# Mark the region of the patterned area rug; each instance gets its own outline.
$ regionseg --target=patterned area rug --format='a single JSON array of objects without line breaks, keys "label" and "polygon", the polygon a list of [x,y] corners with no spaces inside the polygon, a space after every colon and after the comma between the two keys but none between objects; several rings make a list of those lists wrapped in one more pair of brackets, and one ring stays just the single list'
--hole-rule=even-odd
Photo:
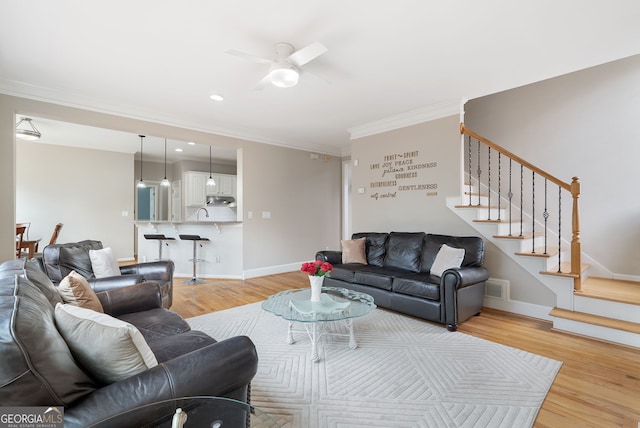
[{"label": "patterned area rug", "polygon": [[358,347],[350,350],[347,337],[323,336],[319,348],[320,362],[310,362],[311,347],[308,335],[296,333],[294,344],[286,344],[287,321],[261,309],[260,302],[244,306],[187,319],[193,329],[202,330],[218,340],[237,335],[248,335],[255,343],[259,357],[259,370],[252,383],[251,403],[267,412],[286,428],[365,427],[531,427],[562,362],[557,361],[457,332],[451,333],[443,327],[380,309],[353,321]]}]

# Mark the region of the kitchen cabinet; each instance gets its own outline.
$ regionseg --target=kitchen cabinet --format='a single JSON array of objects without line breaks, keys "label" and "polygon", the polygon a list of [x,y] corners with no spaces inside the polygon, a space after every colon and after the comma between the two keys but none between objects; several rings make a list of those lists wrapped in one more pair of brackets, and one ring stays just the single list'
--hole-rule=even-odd
[{"label": "kitchen cabinet", "polygon": [[194,171],[189,171],[185,173],[185,205],[190,207],[199,206],[204,206],[206,203],[206,181],[208,177],[208,174]]},{"label": "kitchen cabinet", "polygon": [[223,174],[210,174],[216,183],[213,186],[208,184],[209,172],[189,171],[185,173],[185,205],[191,207],[202,206],[206,205],[206,196],[231,196],[236,197],[237,178],[235,175]]},{"label": "kitchen cabinet", "polygon": [[212,174],[212,178],[213,178],[215,182],[215,186],[206,185],[207,195],[224,196],[236,196],[236,191],[237,179],[235,175],[219,174]]}]

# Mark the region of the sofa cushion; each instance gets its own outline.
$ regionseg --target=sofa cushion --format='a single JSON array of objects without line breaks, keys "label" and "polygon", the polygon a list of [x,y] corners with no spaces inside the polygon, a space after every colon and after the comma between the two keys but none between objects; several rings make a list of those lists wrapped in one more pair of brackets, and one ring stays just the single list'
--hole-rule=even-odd
[{"label": "sofa cushion", "polygon": [[420,272],[421,255],[425,233],[421,232],[391,232],[388,239],[386,253],[384,259],[384,266],[389,267],[403,269],[413,272]]},{"label": "sofa cushion", "polygon": [[107,247],[99,250],[89,250],[89,255],[93,272],[96,278],[103,278],[115,276],[119,276],[121,273],[116,259],[111,248]]},{"label": "sofa cushion", "polygon": [[148,341],[148,344],[155,356],[158,363],[164,362],[214,343],[217,341],[205,333],[200,331],[191,330],[180,334],[158,338],[152,341]]},{"label": "sofa cushion", "polygon": [[127,322],[135,326],[144,337],[147,342],[163,337],[179,334],[190,330],[189,324],[178,314],[162,308],[156,308],[148,310],[118,315],[119,319]]},{"label": "sofa cushion", "polygon": [[394,292],[439,301],[440,299],[440,289],[439,278],[425,273],[418,273],[414,274],[409,274],[402,276],[395,277],[393,280],[392,289]]},{"label": "sofa cushion", "polygon": [[98,380],[104,384],[108,384],[122,380],[153,367],[158,364],[156,358],[140,332],[131,324],[92,310],[68,304],[57,304],[55,310],[55,318],[58,328],[77,360]]},{"label": "sofa cushion", "polygon": [[58,287],[58,292],[64,303],[82,307],[103,313],[104,311],[103,307],[98,297],[91,287],[86,279],[74,271],[73,271],[61,281]]},{"label": "sofa cushion", "polygon": [[366,238],[358,238],[360,239],[346,240],[341,240],[342,258],[342,264],[350,263],[354,263],[367,264],[366,253]]},{"label": "sofa cushion", "polygon": [[472,236],[462,237],[445,235],[427,234],[425,238],[422,253],[421,272],[430,272],[432,266],[436,256],[441,248],[442,244],[446,244],[451,247],[456,248],[464,248],[465,254],[461,267],[481,267],[484,261],[484,241],[479,237]]},{"label": "sofa cushion", "polygon": [[456,268],[460,267],[464,258],[465,252],[464,248],[454,248],[447,245],[443,244],[437,254],[430,271],[431,275],[441,277],[444,272],[448,269]]},{"label": "sofa cushion", "polygon": [[23,275],[28,279],[30,283],[36,286],[48,300],[52,308],[58,303],[62,303],[62,300],[56,288],[53,283],[40,268],[37,264],[26,259],[18,259],[14,261],[22,264]]},{"label": "sofa cushion", "polygon": [[366,242],[367,264],[375,266],[382,267],[384,263],[384,259],[386,248],[386,242],[388,237],[388,233],[367,232],[369,233],[355,233],[352,235],[352,239],[366,238]]},{"label": "sofa cushion", "polygon": [[342,264],[340,265],[334,265],[334,267],[331,274],[331,278],[340,280],[351,283],[355,281],[355,271],[358,265],[354,264]]},{"label": "sofa cushion", "polygon": [[367,265],[360,265],[359,269],[355,270],[354,275],[354,282],[357,283],[371,286],[389,291],[392,289],[392,281],[394,276],[408,273],[404,270],[395,268],[385,268],[387,267],[380,268]]},{"label": "sofa cushion", "polygon": [[0,273],[0,350],[3,359],[0,365],[0,404],[7,406],[34,406],[69,405],[94,391],[97,386],[92,380],[76,363],[66,343],[56,328],[51,304],[38,287],[23,277],[19,277],[21,270],[5,270]]}]

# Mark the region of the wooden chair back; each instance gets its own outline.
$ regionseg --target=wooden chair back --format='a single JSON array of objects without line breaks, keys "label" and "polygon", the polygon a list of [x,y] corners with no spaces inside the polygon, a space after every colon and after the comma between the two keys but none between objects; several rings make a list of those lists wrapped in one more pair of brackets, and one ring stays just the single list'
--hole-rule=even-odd
[{"label": "wooden chair back", "polygon": [[27,227],[23,225],[22,226],[18,225],[16,225],[16,257],[20,259],[21,255],[22,244]]},{"label": "wooden chair back", "polygon": [[62,223],[58,223],[54,228],[54,230],[49,242],[49,245],[51,245],[55,244],[57,240],[61,229],[63,225]]}]

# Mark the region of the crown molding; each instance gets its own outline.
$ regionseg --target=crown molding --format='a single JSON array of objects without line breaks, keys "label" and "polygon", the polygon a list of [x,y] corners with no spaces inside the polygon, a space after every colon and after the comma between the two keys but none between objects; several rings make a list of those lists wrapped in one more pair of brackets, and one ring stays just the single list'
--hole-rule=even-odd
[{"label": "crown molding", "polygon": [[214,126],[203,127],[201,124],[182,122],[167,118],[163,118],[152,113],[139,111],[122,105],[115,106],[90,100],[80,95],[66,96],[57,90],[10,80],[0,79],[0,94],[84,110],[163,125],[226,137],[285,148],[289,149],[320,153],[336,157],[343,157],[343,150],[339,147],[320,144],[298,144],[282,139],[275,139],[237,129]]},{"label": "crown molding", "polygon": [[353,127],[348,129],[352,140],[410,126],[453,115],[460,114],[461,110],[461,101],[457,99],[428,106],[397,115]]}]

